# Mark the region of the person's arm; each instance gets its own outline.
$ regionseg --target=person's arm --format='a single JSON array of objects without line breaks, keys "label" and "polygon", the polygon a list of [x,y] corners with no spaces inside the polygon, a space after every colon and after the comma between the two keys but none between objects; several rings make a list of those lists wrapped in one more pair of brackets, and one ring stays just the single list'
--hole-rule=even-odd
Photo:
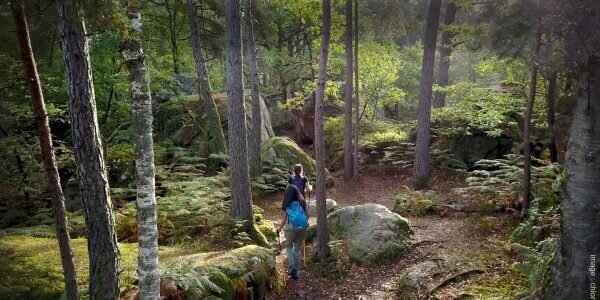
[{"label": "person's arm", "polygon": [[309,191],[309,193],[312,192],[313,188],[312,190],[312,185],[310,184],[310,180],[306,177],[305,176],[306,182],[305,187],[308,193]]},{"label": "person's arm", "polygon": [[283,228],[285,225],[287,221],[287,219],[288,217],[286,212],[284,211],[282,215],[282,217],[280,221],[280,223],[277,229],[277,232],[280,232]]}]

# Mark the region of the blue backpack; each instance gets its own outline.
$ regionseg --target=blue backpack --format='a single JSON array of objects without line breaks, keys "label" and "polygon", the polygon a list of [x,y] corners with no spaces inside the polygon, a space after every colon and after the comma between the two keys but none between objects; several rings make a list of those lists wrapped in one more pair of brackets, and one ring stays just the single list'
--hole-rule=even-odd
[{"label": "blue backpack", "polygon": [[303,229],[307,227],[308,223],[308,218],[306,214],[299,201],[293,201],[286,210],[288,217],[289,223],[293,229]]}]

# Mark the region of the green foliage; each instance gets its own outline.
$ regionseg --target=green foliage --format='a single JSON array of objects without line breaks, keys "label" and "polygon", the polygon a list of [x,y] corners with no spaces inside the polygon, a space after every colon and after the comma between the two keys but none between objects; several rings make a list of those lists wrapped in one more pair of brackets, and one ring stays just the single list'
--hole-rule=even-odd
[{"label": "green foliage", "polygon": [[107,170],[111,186],[123,186],[128,187],[135,183],[135,171],[133,145],[131,144],[117,144],[108,148],[106,159]]},{"label": "green foliage", "polygon": [[394,205],[392,211],[399,214],[403,215],[407,213],[414,216],[421,216],[435,212],[435,203],[437,199],[437,196],[434,191],[416,191],[405,187],[403,191],[396,192],[394,195]]},{"label": "green foliage", "polygon": [[[187,272],[181,272],[181,270],[167,268],[161,272],[161,280],[164,280],[176,282],[178,286],[180,286],[186,291],[188,295],[199,299],[206,296],[208,294],[218,295],[225,294],[226,290],[222,289],[207,276],[202,276],[191,270]],[[217,280],[222,279],[217,275],[213,275],[213,279]],[[227,281],[220,281],[218,282],[225,285]]]},{"label": "green foliage", "polygon": [[[488,160],[486,159],[477,161],[473,167],[474,169],[466,179],[468,187],[464,188],[456,188],[452,191],[459,194],[468,194],[480,197],[488,197],[484,200],[490,199],[497,200],[509,200],[514,204],[522,190],[523,172],[523,159],[522,155],[510,154],[503,159]],[[563,167],[558,164],[554,164],[544,165],[542,161],[532,159],[534,164],[531,169],[531,176],[532,192],[534,199],[538,197],[545,199],[550,203],[556,203],[555,195],[552,191],[552,186],[556,178],[563,172]],[[536,163],[541,165],[535,167]]]},{"label": "green foliage", "polygon": [[514,268],[528,277],[530,286],[528,291],[527,291],[530,297],[535,298],[541,297],[545,289],[549,287],[553,284],[554,275],[552,272],[552,268],[555,262],[557,242],[555,238],[548,238],[537,243],[532,247],[524,246],[517,243],[512,244],[512,249],[520,255],[522,261],[513,265]]},{"label": "green foliage", "polygon": [[511,93],[505,93],[495,92],[489,89],[479,88],[473,84],[467,83],[458,83],[458,84],[438,90],[447,94],[447,101],[454,104],[444,108],[432,110],[432,130],[434,134],[438,136],[453,137],[464,135],[470,135],[476,132],[483,132],[490,136],[496,137],[505,134],[511,135],[520,133],[510,131],[515,131],[516,123],[513,118],[514,115],[520,115],[524,110],[525,98]]}]

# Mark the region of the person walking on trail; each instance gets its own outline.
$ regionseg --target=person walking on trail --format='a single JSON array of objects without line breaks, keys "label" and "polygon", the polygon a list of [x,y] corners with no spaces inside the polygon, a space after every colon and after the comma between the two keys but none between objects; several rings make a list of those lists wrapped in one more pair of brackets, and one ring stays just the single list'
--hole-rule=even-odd
[{"label": "person walking on trail", "polygon": [[294,185],[289,185],[286,190],[282,204],[283,213],[277,232],[279,234],[283,228],[286,240],[285,244],[288,264],[288,274],[293,279],[299,279],[299,274],[300,256],[302,249],[303,242],[306,237],[308,222],[307,205],[298,188]]},{"label": "person walking on trail", "polygon": [[304,176],[303,171],[303,167],[301,164],[297,164],[293,166],[293,172],[294,174],[288,179],[288,183],[295,186],[300,192],[303,198],[306,198],[306,192],[308,192],[309,196],[308,200],[310,200],[310,194],[312,190],[312,187],[307,177]]}]

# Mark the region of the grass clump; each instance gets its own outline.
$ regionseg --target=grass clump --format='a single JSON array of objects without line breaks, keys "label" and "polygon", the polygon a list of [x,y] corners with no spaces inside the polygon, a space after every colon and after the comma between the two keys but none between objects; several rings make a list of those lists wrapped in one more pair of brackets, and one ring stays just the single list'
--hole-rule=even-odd
[{"label": "grass clump", "polygon": [[414,216],[421,216],[436,212],[435,211],[435,203],[437,199],[437,194],[433,191],[416,191],[405,187],[403,191],[396,192],[394,196],[394,206],[392,211],[401,215],[407,213]]}]

